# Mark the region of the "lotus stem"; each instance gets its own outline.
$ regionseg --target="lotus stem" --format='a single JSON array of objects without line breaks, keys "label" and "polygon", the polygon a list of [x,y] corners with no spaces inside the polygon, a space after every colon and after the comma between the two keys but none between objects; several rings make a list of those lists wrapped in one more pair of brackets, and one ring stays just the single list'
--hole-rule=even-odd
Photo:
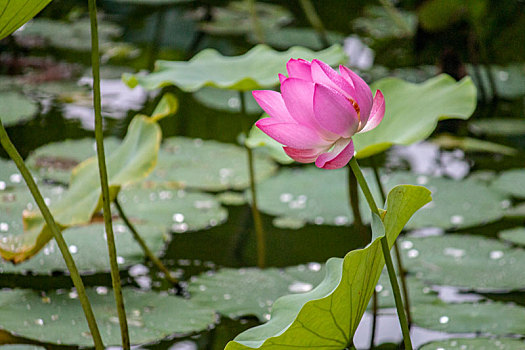
[{"label": "lotus stem", "polygon": [[[380,239],[384,258],[393,292],[398,316],[400,323],[403,335],[405,347],[406,350],[413,350],[410,336],[410,331],[408,325],[407,317],[405,313],[400,290],[396,274],[390,253],[390,249],[386,235]],[[378,208],[368,185],[359,166],[355,157],[350,160],[350,166],[355,175],[360,186],[364,194],[372,213],[380,217],[379,209]]]},{"label": "lotus stem", "polygon": [[316,32],[318,36],[322,46],[322,48],[326,48],[330,46],[330,43],[327,36],[326,31],[321,19],[318,14],[311,0],[300,0],[300,4],[305,14],[307,19],[312,26]]},{"label": "lotus stem", "polygon": [[164,275],[166,280],[173,285],[178,286],[178,280],[174,278],[169,270],[151,250],[147,245],[143,238],[140,235],[125,213],[118,200],[119,199],[114,199],[114,203],[121,218],[132,234],[133,238],[135,239],[142,249],[146,256]]},{"label": "lotus stem", "polygon": [[100,334],[92,308],[86,293],[84,285],[81,277],[72,256],[59,228],[43,198],[31,174],[25,164],[22,158],[11,141],[1,121],[0,122],[0,143],[9,156],[14,162],[22,175],[38,207],[57,244],[65,262],[78,295],[79,300],[83,309],[96,350],[102,350],[105,348]]},{"label": "lotus stem", "polygon": [[[353,171],[349,170],[348,173],[348,182],[349,196],[350,206],[352,210],[354,218],[354,226],[364,240],[368,242],[368,237],[365,237],[365,227],[363,223],[360,211],[359,204],[358,185],[357,180]],[[370,349],[373,349],[374,347],[375,332],[377,323],[377,293],[375,288],[373,292],[372,307],[371,337],[370,340]]]},{"label": "lotus stem", "polygon": [[[266,265],[266,238],[260,213],[257,204],[257,194],[256,187],[254,163],[253,150],[244,143],[247,152],[249,169],[250,187],[251,195],[252,197],[251,208],[257,240],[257,264],[259,268],[264,268]],[[244,92],[240,91],[239,95],[241,111],[241,115],[245,138],[248,138],[249,129],[247,125],[247,119],[248,117],[246,107],[246,102]]]},{"label": "lotus stem", "polygon": [[114,234],[113,230],[110,204],[111,202],[108,181],[103,139],[103,122],[101,112],[100,68],[99,44],[98,39],[97,14],[97,9],[96,0],[88,0],[91,30],[91,40],[92,46],[91,51],[93,82],[93,96],[95,120],[95,133],[99,173],[101,185],[103,208],[103,212],[111,271],[112,283],[117,309],[122,341],[122,348],[125,350],[130,350],[130,343],[128,327],[121,285]]},{"label": "lotus stem", "polygon": [[[397,239],[394,243],[394,248],[397,264],[398,269],[401,282],[401,290],[403,294],[403,297],[406,315],[407,315],[408,325],[409,329],[411,328],[412,322],[409,295],[408,284],[406,280],[406,271],[403,265],[398,242],[397,243]],[[371,162],[374,174],[375,180],[380,192],[383,203],[387,202],[386,201],[386,194],[380,178],[378,167],[374,157],[371,157]]]}]

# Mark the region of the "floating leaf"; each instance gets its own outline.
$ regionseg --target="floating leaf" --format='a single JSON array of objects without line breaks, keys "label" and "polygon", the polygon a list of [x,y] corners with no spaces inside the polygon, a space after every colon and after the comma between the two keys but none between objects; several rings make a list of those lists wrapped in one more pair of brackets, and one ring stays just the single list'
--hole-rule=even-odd
[{"label": "floating leaf", "polygon": [[[79,302],[74,292],[70,293],[60,291],[43,294],[30,290],[5,290],[0,292],[0,327],[19,336],[42,342],[85,347],[94,345]],[[160,340],[172,334],[186,334],[205,330],[216,321],[213,311],[196,305],[190,301],[182,298],[150,292],[146,293],[124,288],[123,293],[126,306],[130,336],[132,344],[141,344]],[[105,287],[87,290],[105,346],[116,346],[121,344],[120,331],[116,309],[114,303],[113,291]]]},{"label": "floating leaf", "polygon": [[405,268],[411,272],[415,273],[429,283],[458,287],[462,289],[486,292],[498,292],[521,289],[525,288],[525,272],[522,267],[525,262],[525,250],[507,247],[502,241],[464,234],[448,234],[444,236],[434,236],[421,238],[411,237],[404,239],[401,244]]},{"label": "floating leaf", "polygon": [[525,308],[514,305],[497,302],[492,303],[461,303],[447,304],[443,303],[427,304],[421,304],[417,305],[412,308],[412,315],[413,321],[417,326],[434,330],[452,333],[479,333],[500,335],[515,334],[525,334]]},{"label": "floating leaf", "polygon": [[246,198],[243,193],[240,193],[231,191],[228,191],[220,193],[215,197],[223,204],[229,206],[236,206],[243,205],[247,203]]},{"label": "floating leaf", "polygon": [[499,118],[485,119],[481,119],[475,120],[469,123],[469,128],[473,133],[478,134],[483,134],[493,136],[522,136],[525,132],[525,120],[521,119],[503,118]]},{"label": "floating leaf", "polygon": [[[407,276],[406,278],[411,307],[415,305],[433,303],[438,300],[438,293],[434,291],[427,285],[420,280],[412,276]],[[387,271],[384,269],[376,286],[378,305],[379,308],[395,308],[394,294],[393,294]],[[369,307],[371,307],[370,303]]]},{"label": "floating leaf", "polygon": [[[26,24],[22,30],[18,31],[15,35],[18,39],[29,38],[43,38],[49,46],[61,49],[80,51],[91,51],[91,40],[90,23],[89,19],[82,19],[71,22],[53,20],[44,18],[38,18]],[[117,25],[104,21],[99,21],[98,26],[98,35],[102,51],[110,48],[112,39],[120,36],[122,31]]]},{"label": "floating leaf", "polygon": [[[232,1],[225,7],[217,7],[212,10],[212,20],[208,22],[202,23],[200,27],[203,31],[213,35],[240,35],[252,33],[258,29],[254,28],[252,16],[250,12],[250,3],[246,1]],[[277,28],[290,22],[293,17],[289,10],[279,5],[271,4],[261,2],[257,2],[253,4],[257,18],[258,24],[261,30]]]},{"label": "floating leaf", "polygon": [[514,148],[491,142],[473,138],[465,137],[459,137],[451,135],[441,135],[430,140],[443,148],[450,149],[460,148],[461,149],[468,152],[482,152],[497,153],[510,156],[515,155],[519,152]]},{"label": "floating leaf", "polygon": [[476,106],[476,89],[470,78],[465,78],[458,82],[449,76],[444,74],[432,78],[421,84],[412,84],[396,78],[386,78],[378,81],[372,85],[373,89],[381,90],[385,97],[386,111],[385,117],[378,127],[369,132],[357,134],[353,137],[358,157],[363,158],[382,152],[394,144],[408,145],[426,139],[435,129],[438,121],[451,118],[468,119],[474,111]]},{"label": "floating leaf", "polygon": [[[44,179],[66,184],[69,182],[73,168],[83,161],[96,155],[96,139],[88,138],[76,140],[67,140],[48,144],[38,148],[29,155],[26,162],[28,167]],[[104,140],[104,145],[105,151],[109,154],[115,150],[120,145],[121,141],[113,137],[109,137]]]},{"label": "floating leaf", "polygon": [[[262,182],[259,186],[259,209],[266,213],[280,217],[289,217],[299,219],[314,224],[339,225],[350,225],[354,220],[349,206],[347,192],[347,169],[326,171],[312,167],[297,169],[284,169],[274,176]],[[447,229],[468,227],[486,223],[500,219],[504,214],[504,208],[508,201],[505,197],[489,188],[482,182],[468,178],[460,181],[401,172],[397,172],[389,175],[383,175],[382,179],[385,189],[389,189],[399,184],[415,184],[427,186],[433,193],[433,201],[413,216],[407,226],[411,228],[436,227]],[[376,198],[380,198],[372,172],[365,169],[365,176]],[[360,203],[365,222],[369,220],[369,211],[363,196]]]},{"label": "floating leaf", "polygon": [[366,17],[362,17],[358,18],[353,21],[353,26],[356,31],[362,32],[371,37],[377,39],[381,39],[404,38],[411,37],[415,34],[417,27],[417,16],[411,12],[406,11],[402,11],[397,8],[377,6],[368,6],[365,13]]},{"label": "floating leaf", "polygon": [[0,4],[0,40],[12,33],[40,12],[51,0],[31,0],[26,2],[14,1],[7,1]]},{"label": "floating leaf", "polygon": [[178,190],[159,188],[152,189],[144,188],[129,188],[122,190],[119,194],[119,200],[126,214],[134,218],[143,222],[150,222],[165,227],[171,231],[179,233],[189,231],[194,231],[218,225],[226,221],[228,214],[226,210],[221,206],[214,196],[208,194],[187,192],[183,190]]},{"label": "floating leaf", "polygon": [[25,186],[25,182],[22,177],[19,171],[14,162],[6,160],[0,159],[0,192],[12,187]]},{"label": "floating leaf", "polygon": [[[290,346],[309,348],[345,348],[349,346],[370,299],[384,264],[379,237],[365,248],[352,251],[346,255],[344,259],[332,258],[326,263],[326,276],[319,286],[307,293],[286,296],[277,300],[273,306],[270,322],[243,332],[227,345],[226,349],[284,349]],[[403,227],[413,213],[430,200],[429,191],[421,187],[409,186],[398,186],[390,192],[383,226],[378,217],[374,229],[379,227],[384,231],[375,234],[386,234],[390,245],[392,244]]]},{"label": "floating leaf", "polygon": [[0,92],[0,119],[5,127],[30,120],[38,112],[38,106],[33,100],[17,92],[11,92]]},{"label": "floating leaf", "polygon": [[[126,137],[121,144],[107,159],[110,193],[112,197],[116,196],[121,186],[141,180],[151,172],[155,165],[160,142],[161,134],[158,124],[146,117],[138,115],[134,118],[129,127]],[[61,228],[76,225],[84,224],[90,221],[93,214],[101,208],[101,197],[97,158],[90,158],[77,166],[73,171],[70,187],[60,200],[51,204],[50,209],[56,221]],[[39,211],[24,212],[24,233],[16,236],[5,236],[0,239],[0,253],[4,259],[17,263],[29,258],[38,252],[53,237]]]},{"label": "floating leaf", "polygon": [[[246,150],[236,145],[223,143],[211,140],[192,139],[183,137],[165,139],[159,154],[158,164],[148,181],[165,185],[200,189],[210,191],[219,191],[229,189],[246,189],[249,185],[249,177]],[[272,175],[277,169],[276,165],[268,157],[255,154],[255,168],[256,180],[260,181]]]},{"label": "floating leaf", "polygon": [[491,188],[497,191],[513,197],[520,198],[525,198],[525,170],[521,169],[513,169],[501,173],[491,184]]},{"label": "floating leaf", "polygon": [[517,245],[524,246],[525,246],[525,228],[521,227],[517,228],[506,230],[499,232],[498,237],[503,240]]},{"label": "floating leaf", "polygon": [[489,350],[493,349],[504,350],[519,350],[525,348],[525,342],[519,339],[507,338],[487,338],[477,337],[475,338],[455,338],[439,341],[434,341],[419,348],[421,350]]},{"label": "floating leaf", "polygon": [[46,348],[40,346],[24,344],[14,344],[10,345],[1,345],[0,348],[2,350],[43,350]]},{"label": "floating leaf", "polygon": [[284,52],[278,52],[265,45],[258,45],[243,55],[230,57],[224,56],[214,49],[205,49],[188,61],[157,61],[155,70],[147,75],[132,75],[126,74],[122,77],[131,88],[140,85],[148,90],[170,85],[174,85],[187,92],[194,92],[205,86],[245,91],[273,87],[279,83],[278,73],[286,73],[285,63],[291,58],[302,58],[310,60],[316,58],[332,65],[340,63],[344,60],[344,54],[340,46],[333,46],[322,51],[316,52],[300,47],[294,47]]},{"label": "floating leaf", "polygon": [[[64,237],[80,273],[109,272],[110,268],[108,254],[99,254],[101,247],[105,247],[107,243],[103,223],[96,223],[86,226],[76,227],[65,230],[66,235]],[[33,274],[50,274],[55,271],[69,272],[55,240],[50,240],[46,246],[31,259],[16,265],[0,261],[0,273],[25,273],[30,270]],[[113,224],[118,255],[119,268],[123,269],[134,264],[141,263],[145,260],[143,251],[133,238],[127,227],[121,221],[117,221]],[[155,253],[160,253],[166,242],[168,237],[164,230],[151,225],[140,224],[135,226],[150,249]]]},{"label": "floating leaf", "polygon": [[[309,48],[313,50],[321,50],[324,46],[319,37],[319,34],[312,28],[306,28],[284,27],[285,28],[271,29],[265,28],[264,34],[265,42],[266,43],[271,46],[278,49],[287,49],[294,46],[300,46]],[[342,44],[345,36],[336,32],[329,31],[326,33],[329,44]],[[255,36],[251,33],[250,38],[250,42],[256,42]]]},{"label": "floating leaf", "polygon": [[[238,269],[224,268],[213,274],[205,273],[193,278],[188,288],[191,295],[191,300],[195,303],[215,310],[226,317],[235,318],[245,316],[255,316],[262,322],[267,321],[270,315],[270,309],[276,299],[284,295],[292,293],[302,293],[310,291],[322,281],[324,272],[320,264],[313,263],[306,266],[289,267],[283,270],[272,268],[262,270],[255,268],[244,268]],[[300,275],[294,273],[300,271]]]}]

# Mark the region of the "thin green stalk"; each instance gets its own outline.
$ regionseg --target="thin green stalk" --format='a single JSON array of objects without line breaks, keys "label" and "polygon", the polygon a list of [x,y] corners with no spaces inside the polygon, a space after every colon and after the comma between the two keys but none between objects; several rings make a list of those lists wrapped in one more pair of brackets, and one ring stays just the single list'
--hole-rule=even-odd
[{"label": "thin green stalk", "polygon": [[[365,236],[366,234],[366,230],[361,217],[359,206],[358,184],[354,173],[350,169],[348,172],[348,185],[350,205],[353,214],[354,220],[354,226],[360,235],[365,241],[369,241],[369,238]],[[377,322],[377,301],[377,293],[375,288],[373,292],[372,307],[371,337],[370,340],[370,349],[373,349],[374,345],[375,333]]]},{"label": "thin green stalk", "polygon": [[[247,152],[249,168],[250,188],[252,199],[251,207],[257,241],[257,259],[259,268],[264,268],[266,265],[266,238],[260,213],[257,204],[257,196],[255,179],[254,158],[252,149],[245,144],[245,147]],[[249,130],[247,122],[248,116],[246,110],[246,104],[244,92],[240,91],[239,95],[241,110],[241,115],[245,138],[248,137]]]},{"label": "thin green stalk", "polygon": [[133,237],[137,242],[140,246],[148,259],[165,275],[165,279],[170,283],[174,285],[178,285],[178,280],[172,276],[170,271],[150,249],[144,240],[140,235],[133,224],[132,224],[121,206],[119,201],[115,197],[114,201],[115,207],[116,207],[120,217],[131,232]]},{"label": "thin green stalk", "polygon": [[109,190],[104,150],[103,135],[103,122],[101,112],[100,70],[100,64],[97,21],[97,11],[96,0],[88,0],[91,29],[91,40],[92,46],[91,51],[92,57],[93,85],[93,96],[95,116],[95,132],[99,172],[102,192],[103,212],[110,264],[111,270],[112,284],[114,292],[118,315],[122,341],[122,349],[129,350],[130,346],[129,334],[121,285],[113,228],[110,204],[111,200]]},{"label": "thin green stalk", "polygon": [[0,122],[0,143],[9,156],[15,163],[26,183],[34,199],[40,210],[45,221],[57,243],[69,271],[74,285],[77,291],[78,297],[82,307],[95,345],[95,349],[99,350],[103,350],[104,347],[91,305],[87,296],[83,282],[70,252],[68,246],[63,237],[61,231],[55,221],[38,188],[32,176],[24,163],[22,158],[11,141],[1,121]]},{"label": "thin green stalk", "polygon": [[[406,279],[406,271],[403,265],[398,242],[397,243],[397,239],[394,243],[394,249],[398,268],[399,274],[401,281],[401,289],[403,296],[405,311],[407,315],[408,325],[410,330],[412,323],[408,285]],[[374,157],[371,157],[371,161],[375,179],[380,192],[383,203],[387,202],[386,201],[386,194],[381,181],[379,173],[377,164]]]},{"label": "thin green stalk", "polygon": [[321,19],[317,13],[313,4],[311,0],[300,0],[300,4],[305,14],[307,19],[310,23],[316,32],[324,49],[330,46],[330,43],[327,36],[326,31]]},{"label": "thin green stalk", "polygon": [[[397,312],[403,335],[405,347],[406,350],[413,350],[412,346],[408,324],[406,315],[404,311],[403,303],[397,278],[390,253],[387,237],[383,236],[380,241],[381,242],[383,254],[394,296]],[[371,210],[376,215],[380,216],[379,210],[376,204],[371,192],[355,157],[350,160],[350,166],[355,175],[368,203]]]},{"label": "thin green stalk", "polygon": [[256,1],[254,0],[245,0],[247,1],[248,9],[251,20],[251,22],[255,37],[257,43],[261,44],[265,43],[265,38],[264,31],[259,20],[257,16],[257,12]]}]

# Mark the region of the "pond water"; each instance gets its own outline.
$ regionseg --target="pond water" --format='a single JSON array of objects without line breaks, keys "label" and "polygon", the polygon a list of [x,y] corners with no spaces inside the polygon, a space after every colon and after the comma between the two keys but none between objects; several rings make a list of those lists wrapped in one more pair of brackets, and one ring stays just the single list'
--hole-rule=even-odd
[{"label": "pond water", "polygon": [[[107,0],[101,4],[106,12],[105,20],[113,20],[123,32],[119,45],[105,51],[109,62],[103,71],[102,89],[105,136],[123,139],[131,119],[138,113],[149,115],[161,97],[160,91],[149,92],[141,88],[129,89],[120,79],[121,72],[147,68],[152,53],[170,59],[183,59],[205,47],[215,47],[225,54],[237,54],[250,46],[253,38],[240,36],[222,37],[215,31],[196,42],[188,39],[198,35],[194,18],[202,15],[206,7],[188,6],[169,11],[165,8],[154,11],[147,7],[148,16],[140,16],[144,8]],[[38,107],[29,119],[8,125],[7,131],[23,157],[27,157],[39,147],[55,142],[93,137],[93,112],[89,99],[91,80],[86,70],[90,55],[48,43],[42,48],[32,48],[30,39],[23,36],[17,44],[6,40],[0,60],[7,69],[2,69],[4,81],[22,76],[6,74],[17,67],[32,84],[14,85]],[[384,178],[395,177],[401,170],[414,176],[418,184],[427,186],[434,191],[446,191],[448,185],[439,183],[434,177],[443,177],[459,181],[474,178],[482,184],[492,183],[497,172],[524,167],[525,136],[498,124],[500,118],[516,120],[516,129],[525,121],[525,99],[520,95],[509,98],[494,98],[481,101],[470,120],[447,120],[439,123],[433,135],[451,135],[481,139],[514,148],[513,155],[502,155],[501,151],[479,151],[479,145],[457,143],[449,147],[434,139],[406,146],[396,146],[373,158],[381,166]],[[226,202],[227,219],[190,232],[183,226],[172,226],[171,240],[162,250],[161,259],[182,283],[180,288],[174,288],[163,279],[156,268],[147,262],[134,262],[121,271],[124,286],[173,295],[190,296],[191,285],[210,272],[228,268],[238,269],[257,266],[256,241],[250,208],[242,201],[234,204]],[[332,257],[343,257],[351,250],[365,246],[369,240],[349,224],[347,216],[337,216],[333,225],[326,225],[328,218],[320,216],[302,222],[293,216],[276,218],[271,209],[262,205],[268,267],[283,268],[298,265],[298,271],[319,271],[326,260]],[[452,287],[445,284],[459,278],[448,270],[441,272],[449,277],[440,280],[422,267],[412,266],[409,260],[424,252],[423,238],[456,234],[495,239],[502,230],[523,227],[523,210],[515,215],[501,215],[485,220],[474,219],[473,224],[465,224],[481,208],[463,208],[466,215],[451,215],[450,222],[438,227],[413,222],[403,234],[405,246],[401,245],[410,274],[424,280],[427,287],[446,303],[476,302],[480,300],[509,302],[525,307],[525,281],[522,274],[512,287],[487,284],[487,288]],[[180,106],[177,114],[160,121],[163,138],[180,137],[237,144],[242,130],[237,94],[226,95],[216,91],[186,93],[172,87],[162,90],[174,93]],[[208,330],[185,336],[171,336],[161,341],[139,346],[142,348],[179,350],[221,349],[240,332],[260,323],[256,317],[221,317]],[[42,291],[64,290],[70,292],[72,285],[70,277],[57,271],[49,274],[13,273],[0,267],[0,288],[29,288]],[[413,342],[416,348],[433,340],[478,336],[482,334],[525,334],[517,332],[463,331],[452,334],[416,323],[412,330]],[[382,308],[378,318],[376,344],[402,342],[402,337],[394,308]],[[372,70],[367,73],[374,80],[380,76],[401,75],[413,81],[422,81],[431,76],[421,67],[413,72],[395,70],[404,59],[394,55],[392,66],[381,72]],[[358,349],[369,347],[371,314],[367,311],[353,340]],[[86,286],[112,288],[109,272],[86,273]],[[71,7],[58,0],[45,11],[43,16],[56,17],[61,6],[71,9],[70,16],[85,12],[80,1]],[[306,193],[316,193],[310,188],[304,188],[304,198],[288,192],[281,193],[281,203],[316,202]],[[442,252],[452,261],[474,254],[465,247],[449,247],[445,245]],[[60,71],[57,62],[64,62],[75,73],[41,82],[43,72]],[[508,196],[494,198],[507,208],[519,208],[523,196]],[[293,292],[310,291],[320,280],[317,276],[314,283],[294,282],[289,287]],[[31,339],[1,333],[0,343],[22,342],[32,343]],[[160,48],[147,45],[156,34],[160,20],[164,25]],[[490,250],[490,259],[499,260],[506,254],[518,254],[506,250],[509,246]],[[329,27],[344,33],[347,23],[340,14]],[[259,118],[260,110],[249,100],[250,126]],[[279,174],[294,170],[298,164],[280,165]],[[298,26],[307,22],[297,9],[290,9],[298,19]],[[173,215],[174,224],[188,222],[188,217]],[[321,7],[320,16],[326,16],[327,8],[338,6],[331,2]],[[46,348],[72,348],[54,343],[43,343]],[[242,187],[229,194],[236,200],[244,192]],[[370,158],[359,161],[365,169],[373,165]],[[442,314],[438,323],[446,324],[452,315]],[[30,52],[35,62],[24,62],[24,54]],[[16,60],[12,55],[22,49],[27,51]],[[226,163],[223,168],[225,177],[233,165]],[[83,247],[70,246],[70,251],[77,253]],[[42,61],[49,56],[54,57],[50,64]],[[473,260],[469,264],[484,264],[483,260]],[[383,56],[375,61],[383,64],[387,59]],[[494,126],[483,126],[486,121],[494,121]],[[5,159],[8,155],[0,148],[0,156]],[[135,46],[143,49],[141,53],[133,52]],[[212,194],[224,191],[206,190]],[[392,56],[397,51],[385,50]],[[296,172],[297,179],[305,174]],[[432,259],[429,264],[442,262]],[[121,43],[133,45],[131,49]],[[225,301],[231,298],[223,294]],[[501,314],[494,322],[500,322]]]}]

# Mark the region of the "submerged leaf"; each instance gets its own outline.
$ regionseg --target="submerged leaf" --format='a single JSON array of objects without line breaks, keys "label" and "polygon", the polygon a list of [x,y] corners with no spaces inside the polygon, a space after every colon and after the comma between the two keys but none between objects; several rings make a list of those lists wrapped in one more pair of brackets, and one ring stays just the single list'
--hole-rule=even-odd
[{"label": "submerged leaf", "polygon": [[513,169],[501,173],[491,184],[491,188],[506,195],[518,198],[525,198],[525,170],[521,169]]},{"label": "submerged leaf", "polygon": [[35,115],[38,110],[38,105],[31,99],[17,92],[8,91],[10,92],[0,92],[0,118],[4,126],[9,126],[29,120]]},{"label": "submerged leaf", "polygon": [[265,45],[258,45],[243,55],[230,57],[222,55],[214,49],[205,49],[188,61],[157,61],[155,70],[151,73],[146,75],[133,75],[125,74],[123,78],[130,88],[140,85],[146,89],[151,90],[165,86],[174,85],[187,92],[194,92],[205,86],[245,91],[264,88],[271,88],[279,83],[278,73],[286,73],[286,62],[291,58],[302,58],[310,60],[316,58],[332,65],[340,63],[344,60],[344,52],[340,46],[333,46],[322,51],[316,52],[300,47],[294,47],[284,52],[278,52]]},{"label": "submerged leaf", "polygon": [[[161,134],[159,126],[152,119],[139,115],[134,118],[129,127],[126,137],[118,148],[107,157],[108,177],[111,199],[116,196],[121,186],[135,182],[144,178],[151,172],[156,164],[158,150],[160,145]],[[51,204],[50,209],[57,223],[61,228],[88,223],[93,215],[101,208],[101,195],[98,168],[96,158],[90,158],[77,166],[73,171],[70,187],[64,194],[61,199]],[[16,236],[4,236],[0,241],[0,253],[3,258],[16,263],[26,260],[38,252],[52,237],[51,233],[39,211],[24,212],[24,233]]]},{"label": "submerged leaf", "polygon": [[[354,334],[364,313],[384,265],[383,256],[379,237],[365,248],[352,251],[346,255],[344,259],[332,258],[326,264],[326,277],[317,288],[307,293],[282,297],[276,301],[273,307],[270,322],[243,332],[227,345],[226,350],[243,349],[287,349],[291,346],[309,348],[327,348],[344,349],[350,345]],[[427,189],[416,186],[404,185],[393,188],[388,197],[384,226],[379,222],[391,246],[405,224],[413,213],[430,200],[430,194]]]}]

